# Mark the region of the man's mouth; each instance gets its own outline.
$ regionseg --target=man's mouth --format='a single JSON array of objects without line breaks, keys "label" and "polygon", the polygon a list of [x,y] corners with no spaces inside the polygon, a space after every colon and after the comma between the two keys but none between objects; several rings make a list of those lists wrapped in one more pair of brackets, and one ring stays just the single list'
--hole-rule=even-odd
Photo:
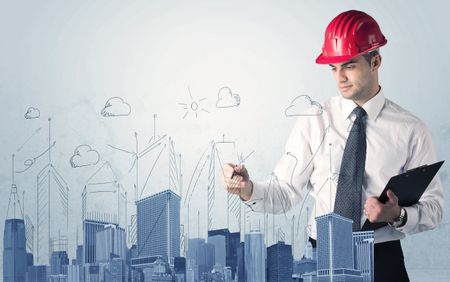
[{"label": "man's mouth", "polygon": [[351,88],[351,85],[346,85],[338,87],[342,90],[340,91],[346,91]]}]

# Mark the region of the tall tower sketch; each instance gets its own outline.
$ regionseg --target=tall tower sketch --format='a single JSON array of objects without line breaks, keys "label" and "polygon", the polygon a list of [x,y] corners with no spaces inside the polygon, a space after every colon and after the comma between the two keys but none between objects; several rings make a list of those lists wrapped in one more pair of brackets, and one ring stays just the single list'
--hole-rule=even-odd
[{"label": "tall tower sketch", "polygon": [[174,190],[181,198],[182,196],[183,189],[182,185],[183,185],[182,181],[183,175],[181,169],[181,154],[177,155],[175,150],[173,138],[169,137],[169,188]]},{"label": "tall tower sketch", "polygon": [[[109,162],[105,162],[101,167],[96,170],[94,174],[90,176],[86,183],[82,192],[82,222],[87,219],[87,214],[91,212],[96,212],[101,211],[114,217],[117,218],[117,222],[119,226],[126,227],[127,225],[127,193],[121,183],[120,183]],[[100,207],[100,203],[106,203]],[[99,201],[100,196],[103,201]]]},{"label": "tall tower sketch", "polygon": [[139,146],[138,137],[138,133],[136,132],[134,133],[135,141],[135,150],[131,151],[119,148],[108,144],[108,146],[116,150],[118,150],[131,155],[133,158],[133,162],[129,171],[130,172],[134,167],[135,171],[134,197],[134,201],[137,201],[141,196],[144,190],[155,165],[164,149],[165,149],[166,145],[164,145],[159,154],[152,168],[147,177],[147,179],[139,194],[139,160],[151,151],[162,144],[162,140],[167,136],[165,135],[161,137],[156,140],[150,139],[151,144],[144,149],[140,151]]},{"label": "tall tower sketch", "polygon": [[[215,204],[216,192],[216,176],[218,172],[223,173],[222,163],[223,163],[220,157],[220,147],[223,146],[232,145],[235,152],[236,150],[236,146],[234,141],[226,141],[224,136],[222,136],[222,140],[216,141],[211,141],[199,159],[189,182],[189,183],[184,200],[184,205],[188,207],[193,194],[204,170],[205,170],[206,165],[209,165],[207,175],[207,227],[208,231],[213,229],[213,211],[216,206]],[[241,202],[238,195],[227,193],[227,212],[226,225],[229,230],[230,226],[230,213],[234,214],[237,219],[239,228],[241,228]],[[245,158],[238,155],[239,163],[240,165],[249,155]],[[220,165],[219,167],[215,166],[217,161]]]},{"label": "tall tower sketch", "polygon": [[20,211],[22,221],[24,217],[23,202],[22,205],[18,193],[17,185],[15,183],[15,173],[14,168],[15,156],[13,153],[12,158],[12,181],[10,193],[6,215],[6,219],[8,219],[9,217],[9,211],[12,206],[12,216],[11,218],[13,219],[17,218],[16,211],[16,210]]},{"label": "tall tower sketch", "polygon": [[[4,227],[3,250],[3,281],[7,282],[20,281],[25,281],[25,274],[27,269],[26,252],[25,224],[23,218],[23,205],[21,205],[20,198],[18,195],[14,177],[14,155],[12,155],[12,182],[5,223]],[[11,217],[9,212],[12,207],[12,212]]]},{"label": "tall tower sketch", "polygon": [[[36,179],[37,189],[37,202],[36,207],[37,223],[36,260],[37,264],[44,263],[44,258],[50,258],[52,236],[59,234],[67,235],[68,231],[69,201],[69,188],[65,180],[54,166],[52,162],[50,148],[53,146],[51,140],[51,118],[48,118],[48,163],[38,174]],[[50,198],[53,194],[58,196],[59,200]]]},{"label": "tall tower sketch", "polygon": [[178,257],[180,254],[180,204],[181,198],[175,193],[169,189],[140,200],[136,203],[137,207],[138,235],[137,243],[138,251],[138,256],[163,256],[168,260],[173,257]]},{"label": "tall tower sketch", "polygon": [[[135,171],[134,198],[134,202],[141,198],[149,180],[152,173],[158,161],[161,156],[167,145],[165,143],[159,152],[148,174],[144,183],[141,189],[139,182],[140,177],[139,174],[139,164],[141,163],[138,161],[151,151],[162,145],[164,138],[165,140],[166,135],[160,136],[162,137],[156,135],[156,115],[154,115],[154,134],[152,138],[148,141],[149,145],[142,150],[139,147],[138,133],[136,132],[134,133],[135,141],[135,147],[134,151],[131,151],[123,149],[107,144],[110,147],[114,149],[128,154],[133,157],[133,162],[128,172],[131,172],[134,167]],[[126,227],[128,234],[128,242],[132,245],[136,244],[137,234],[137,228],[136,213],[132,212],[130,219],[130,225]]]}]

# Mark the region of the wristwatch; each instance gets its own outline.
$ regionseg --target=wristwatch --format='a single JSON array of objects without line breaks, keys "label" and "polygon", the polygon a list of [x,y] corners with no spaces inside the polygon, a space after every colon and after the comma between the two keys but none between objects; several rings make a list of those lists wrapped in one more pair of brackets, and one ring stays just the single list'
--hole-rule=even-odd
[{"label": "wristwatch", "polygon": [[407,220],[407,214],[406,210],[402,207],[401,208],[400,215],[392,222],[387,223],[392,227],[397,228],[401,227],[405,225]]}]

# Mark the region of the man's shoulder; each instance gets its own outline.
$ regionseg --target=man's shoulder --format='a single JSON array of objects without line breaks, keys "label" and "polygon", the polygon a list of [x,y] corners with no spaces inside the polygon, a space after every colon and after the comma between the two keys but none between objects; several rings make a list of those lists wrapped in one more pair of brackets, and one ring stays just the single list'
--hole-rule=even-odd
[{"label": "man's shoulder", "polygon": [[427,130],[424,122],[420,118],[404,108],[391,100],[386,98],[385,103],[383,110],[383,116],[389,118],[398,123],[411,129],[420,130]]}]

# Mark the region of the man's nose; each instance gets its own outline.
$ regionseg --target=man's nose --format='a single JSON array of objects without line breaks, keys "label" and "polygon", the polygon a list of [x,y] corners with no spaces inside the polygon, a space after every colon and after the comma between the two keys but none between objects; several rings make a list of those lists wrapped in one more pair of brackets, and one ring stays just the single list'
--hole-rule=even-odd
[{"label": "man's nose", "polygon": [[340,69],[339,69],[337,70],[336,71],[336,78],[337,82],[345,82],[347,81],[347,77],[344,70]]}]

